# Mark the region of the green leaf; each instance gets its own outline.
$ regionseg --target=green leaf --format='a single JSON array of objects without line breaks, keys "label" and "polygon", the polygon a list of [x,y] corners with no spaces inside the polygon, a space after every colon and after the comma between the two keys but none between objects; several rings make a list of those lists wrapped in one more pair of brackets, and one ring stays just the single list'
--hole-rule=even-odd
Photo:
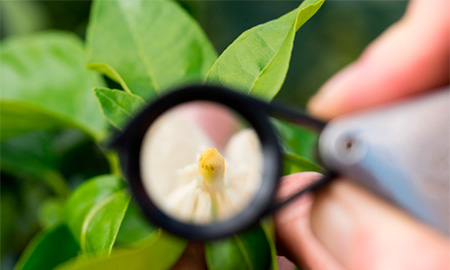
[{"label": "green leaf", "polygon": [[61,131],[50,131],[38,130],[19,135],[1,143],[0,167],[2,173],[7,173],[21,180],[31,180],[46,184],[59,196],[66,197],[69,192],[69,185],[73,188],[86,179],[96,175],[108,173],[108,165],[103,154],[91,137],[77,129],[66,129]]},{"label": "green leaf", "polygon": [[[17,261],[17,256],[21,254],[25,247],[40,228],[37,222],[37,216],[40,204],[49,196],[51,196],[51,191],[46,187],[34,181],[19,181],[7,174],[1,173],[0,206],[0,228],[1,232],[0,251],[3,269],[5,263],[11,265],[11,263]],[[11,269],[13,265],[12,266],[5,269]]]},{"label": "green leaf", "polygon": [[324,2],[324,0],[305,0],[298,8],[279,18],[257,26],[241,34],[219,57],[209,72],[206,79],[206,83],[227,86],[251,95],[267,100],[271,100],[279,91],[284,81],[289,65],[290,58],[296,31],[310,18],[314,15]]},{"label": "green leaf", "polygon": [[96,0],[93,4],[89,26],[87,40],[89,55],[89,67],[102,73],[121,84],[125,91],[134,93],[146,99],[160,94],[169,88],[182,84],[202,81],[216,58],[216,53],[204,33],[194,20],[174,1],[164,0],[151,1],[141,0],[132,1],[122,0]]},{"label": "green leaf", "polygon": [[82,251],[86,253],[110,253],[116,239],[121,224],[128,206],[130,198],[124,186],[124,181],[116,176],[108,175],[94,177],[81,185],[72,195],[67,202],[65,214],[67,224],[79,243]]},{"label": "green leaf", "polygon": [[273,219],[270,215],[269,217],[263,219],[260,223],[263,230],[268,240],[270,246],[271,260],[271,270],[278,270],[277,256],[277,252],[275,240],[275,227]]},{"label": "green leaf", "polygon": [[57,266],[77,256],[79,249],[78,243],[76,242],[66,225],[59,225],[48,231],[37,235],[29,244],[19,260],[18,264],[16,266],[16,270],[52,269]]},{"label": "green leaf", "polygon": [[75,123],[71,124],[69,121],[65,121],[65,119],[59,118],[51,112],[44,110],[35,105],[23,103],[24,102],[10,102],[0,101],[0,115],[2,122],[0,126],[0,142],[2,142],[19,135],[27,133],[34,130],[38,130],[57,131],[65,128],[76,127]]},{"label": "green leaf", "polygon": [[109,258],[99,258],[88,260],[82,260],[71,262],[57,269],[61,270],[87,270],[110,269],[144,270],[150,269],[155,270],[163,270],[170,269],[172,265],[174,265],[185,249],[187,242],[184,240],[174,237],[169,234],[159,231],[161,232],[154,232],[152,237],[151,237],[139,247],[128,249],[114,250]]},{"label": "green leaf", "polygon": [[0,12],[2,19],[2,31],[4,36],[20,35],[29,34],[46,28],[50,28],[50,18],[47,13],[45,8],[41,2],[29,1],[2,1],[0,4],[1,5]]},{"label": "green leaf", "polygon": [[123,125],[130,120],[133,115],[141,108],[145,105],[144,100],[140,97],[136,95],[128,93],[124,91],[119,90],[115,90],[104,88],[95,88],[94,91],[102,109],[104,115],[107,120],[115,127],[122,130]]},{"label": "green leaf", "polygon": [[65,200],[59,198],[51,197],[44,201],[40,207],[38,214],[38,219],[39,223],[42,228],[49,228],[61,223],[64,221],[64,212]]},{"label": "green leaf", "polygon": [[158,228],[149,223],[148,219],[142,215],[136,204],[132,201],[131,201],[124,218],[118,234],[115,246],[124,245],[134,245],[146,239],[156,231]]},{"label": "green leaf", "polygon": [[235,269],[268,269],[271,265],[271,250],[269,241],[262,227],[258,225],[246,232],[226,239],[205,243],[205,253],[208,269],[213,270],[218,269],[222,270]]},{"label": "green leaf", "polygon": [[[67,121],[76,123],[86,131],[93,135],[99,137],[104,130],[106,121],[102,118],[97,102],[91,91],[91,87],[104,85],[101,77],[90,71],[86,70],[84,62],[85,54],[81,40],[74,35],[62,32],[46,32],[37,34],[8,39],[1,44],[0,61],[0,71],[2,75],[1,86],[1,101],[17,101],[34,105],[48,113],[56,114],[58,118],[67,119]],[[32,123],[33,117],[28,120],[31,126],[41,125],[48,125],[45,123]],[[43,121],[46,119],[33,119]]]},{"label": "green leaf", "polygon": [[323,172],[323,171],[320,167],[313,163],[308,160],[294,154],[287,153],[283,153],[283,175],[287,175],[299,172],[313,171],[318,172]]},{"label": "green leaf", "polygon": [[316,165],[315,156],[317,150],[318,132],[313,131],[303,127],[271,118],[271,122],[274,127],[279,138],[279,141],[282,147],[283,157],[283,175],[286,175],[299,172],[310,171],[323,172],[320,166]]},{"label": "green leaf", "polygon": [[36,131],[14,137],[0,144],[1,152],[0,159],[1,171],[22,179],[36,180],[40,180],[52,189],[57,194],[63,196],[67,196],[69,192],[69,188],[64,178],[58,170],[60,154],[55,146],[55,134],[44,131]]},{"label": "green leaf", "polygon": [[313,163],[317,163],[316,158],[319,133],[301,126],[271,118],[271,122],[275,129],[284,152],[297,155],[305,158],[313,162]]}]

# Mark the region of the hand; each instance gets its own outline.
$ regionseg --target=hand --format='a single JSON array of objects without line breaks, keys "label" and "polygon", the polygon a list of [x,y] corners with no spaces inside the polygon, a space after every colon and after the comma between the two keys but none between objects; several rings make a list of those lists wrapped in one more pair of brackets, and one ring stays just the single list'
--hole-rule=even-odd
[{"label": "hand", "polygon": [[[449,239],[432,230],[404,213],[345,180],[342,179],[334,182],[316,195],[302,198],[278,212],[275,218],[279,243],[285,254],[298,265],[304,265],[311,269],[365,269],[450,269],[450,250]],[[449,16],[450,0],[416,0],[411,2],[404,17],[370,45],[358,60],[339,73],[326,83],[309,104],[309,109],[312,114],[323,119],[329,119],[345,114],[351,113],[421,92],[438,88],[449,84],[449,69],[450,23]],[[286,196],[317,178],[317,174],[301,173],[284,177],[279,196]]]}]

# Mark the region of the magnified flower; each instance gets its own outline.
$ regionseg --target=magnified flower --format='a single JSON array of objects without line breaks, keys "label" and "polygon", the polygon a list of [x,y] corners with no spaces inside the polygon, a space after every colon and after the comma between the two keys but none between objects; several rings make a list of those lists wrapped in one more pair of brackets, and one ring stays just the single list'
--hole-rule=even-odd
[{"label": "magnified flower", "polygon": [[154,202],[169,215],[180,220],[195,223],[206,223],[216,220],[221,220],[231,217],[244,209],[252,199],[260,185],[262,165],[262,156],[260,143],[255,132],[251,129],[238,128],[228,129],[224,132],[223,125],[238,127],[238,121],[223,116],[231,113],[221,108],[211,108],[199,110],[208,114],[208,122],[212,121],[216,128],[212,129],[205,122],[193,120],[192,115],[188,116],[186,108],[178,108],[165,114],[155,122],[145,136],[141,153],[141,173],[146,190]]}]

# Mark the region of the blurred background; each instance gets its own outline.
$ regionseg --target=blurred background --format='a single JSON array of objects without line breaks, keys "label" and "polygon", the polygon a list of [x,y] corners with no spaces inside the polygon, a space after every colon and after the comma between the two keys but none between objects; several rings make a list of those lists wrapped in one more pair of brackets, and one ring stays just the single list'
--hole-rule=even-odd
[{"label": "blurred background", "polygon": [[[400,18],[406,9],[407,1],[333,1],[327,0],[319,12],[299,30],[296,36],[290,67],[284,86],[274,101],[302,109],[310,96],[333,74],[357,58],[364,48],[384,30]],[[58,202],[48,198],[51,191],[38,182],[31,181],[24,175],[12,175],[2,167],[1,174],[1,269],[11,269],[24,248],[39,229],[45,226],[45,220],[40,220],[41,215],[51,219],[45,212],[52,213],[58,212]],[[297,7],[301,1],[180,1],[181,5],[198,21],[214,45],[219,54],[236,38],[244,31],[256,25],[276,18]],[[9,37],[23,35],[48,29],[66,30],[75,33],[84,39],[90,11],[91,1],[48,1],[0,0],[0,39],[3,40]],[[19,141],[2,145],[2,152],[24,163],[24,157],[17,149],[23,148],[24,152],[38,152],[39,147],[45,145],[45,157],[51,156],[52,160],[44,161],[54,165],[64,178],[68,180],[71,186],[77,186],[82,180],[98,174],[107,173],[109,169],[106,161],[95,144],[77,131],[67,130],[58,135],[58,140],[45,141],[39,140],[39,144],[29,146],[30,138],[24,137]],[[38,132],[29,136],[48,137]],[[54,153],[49,154],[47,149],[54,149]],[[15,181],[18,177],[28,181]],[[13,153],[6,153],[10,149],[15,149]],[[37,159],[44,160],[37,155],[34,155]]]},{"label": "blurred background", "polygon": [[[379,0],[351,1],[335,1],[327,1],[315,16],[297,32],[290,68],[283,88],[276,98],[276,102],[287,104],[296,107],[303,107],[309,98],[327,78],[346,65],[357,58],[364,48],[384,30],[399,19],[406,9],[407,1],[389,1]],[[299,5],[300,1],[179,1],[182,6],[198,21],[214,45],[219,54],[236,38],[244,31],[256,25],[278,17],[295,8]],[[90,1],[27,1],[19,0],[13,1],[1,0],[1,39],[16,35],[21,35],[47,29],[54,29],[67,30],[75,33],[84,38],[90,10]]]}]

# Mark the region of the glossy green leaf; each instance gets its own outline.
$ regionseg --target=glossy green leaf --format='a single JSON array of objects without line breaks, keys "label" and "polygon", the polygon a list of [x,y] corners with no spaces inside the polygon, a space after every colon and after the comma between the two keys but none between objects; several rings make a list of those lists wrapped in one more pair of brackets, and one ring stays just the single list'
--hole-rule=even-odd
[{"label": "glossy green leaf", "polygon": [[132,116],[136,113],[138,109],[142,108],[145,104],[144,100],[140,97],[136,95],[123,91],[104,88],[95,88],[94,91],[102,109],[104,115],[107,120],[115,127],[122,130],[123,125],[130,120]]},{"label": "glossy green leaf", "polygon": [[289,65],[290,58],[296,31],[310,18],[314,15],[324,2],[324,0],[305,0],[298,8],[279,18],[257,26],[241,34],[219,57],[209,72],[206,79],[206,83],[223,85],[266,100],[271,100],[279,91],[284,81]]},{"label": "glossy green leaf", "polygon": [[248,231],[232,237],[221,240],[205,243],[205,253],[208,269],[212,270],[221,269],[219,270],[238,269],[269,269],[271,266],[271,250],[268,238],[261,226],[256,226]]},{"label": "glossy green leaf", "polygon": [[[1,43],[0,62],[0,71],[2,75],[1,86],[1,101],[18,101],[34,105],[70,122],[74,122],[93,135],[100,136],[104,129],[106,121],[102,118],[99,107],[91,90],[95,86],[102,86],[103,82],[100,76],[91,71],[86,70],[84,60],[85,54],[81,40],[74,35],[62,32],[46,32],[37,34],[8,39]],[[38,125],[30,120],[30,125]],[[46,125],[44,122],[39,125]]]},{"label": "glossy green leaf", "polygon": [[216,53],[203,32],[194,20],[174,1],[166,0],[149,1],[145,0],[128,1],[124,0],[96,0],[93,5],[88,31],[89,67],[102,73],[121,84],[126,91],[136,94],[146,99],[159,94],[172,87],[190,82],[201,82],[216,58]]},{"label": "glossy green leaf", "polygon": [[120,228],[117,238],[115,246],[126,245],[133,245],[137,244],[151,236],[158,228],[153,225],[149,223],[148,219],[143,215],[136,205],[132,199],[128,208]]},{"label": "glossy green leaf", "polygon": [[24,270],[31,269],[29,270],[42,269],[51,269],[77,256],[79,249],[78,243],[76,242],[66,225],[59,225],[46,232],[37,235],[29,244],[19,260],[18,264],[16,266],[16,270]]},{"label": "glossy green leaf", "polygon": [[75,238],[79,243],[82,251],[86,253],[110,253],[114,244],[129,203],[130,198],[124,186],[124,181],[116,176],[108,175],[99,176],[89,180],[80,186],[72,195],[69,199],[66,206],[65,215],[66,221]]},{"label": "glossy green leaf", "polygon": [[109,258],[99,258],[88,260],[82,260],[71,262],[57,269],[60,270],[87,270],[110,269],[145,270],[149,269],[156,270],[166,270],[171,268],[181,255],[185,248],[187,243],[186,241],[172,236],[164,232],[159,232],[155,231],[153,235],[138,247],[127,249],[114,250]]}]

